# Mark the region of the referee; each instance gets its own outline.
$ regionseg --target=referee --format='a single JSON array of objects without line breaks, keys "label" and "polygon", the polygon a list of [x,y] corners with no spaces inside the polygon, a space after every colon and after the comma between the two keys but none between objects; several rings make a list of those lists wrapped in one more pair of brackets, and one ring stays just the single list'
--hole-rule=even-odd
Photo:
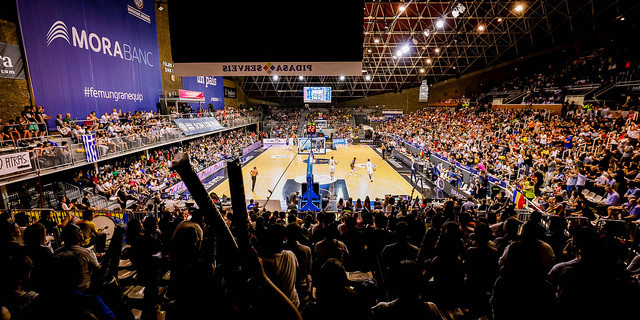
[{"label": "referee", "polygon": [[250,171],[252,182],[252,187],[251,191],[254,192],[254,190],[258,173],[258,171],[256,167],[254,167],[253,170]]}]

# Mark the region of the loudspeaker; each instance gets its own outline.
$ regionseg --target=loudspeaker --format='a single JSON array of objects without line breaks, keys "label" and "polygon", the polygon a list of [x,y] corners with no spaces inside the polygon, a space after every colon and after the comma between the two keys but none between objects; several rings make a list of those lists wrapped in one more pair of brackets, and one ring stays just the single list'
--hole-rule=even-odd
[{"label": "loudspeaker", "polygon": [[157,110],[158,114],[162,115],[166,115],[169,114],[168,110],[165,104],[159,102],[159,103],[156,104],[157,108]]}]

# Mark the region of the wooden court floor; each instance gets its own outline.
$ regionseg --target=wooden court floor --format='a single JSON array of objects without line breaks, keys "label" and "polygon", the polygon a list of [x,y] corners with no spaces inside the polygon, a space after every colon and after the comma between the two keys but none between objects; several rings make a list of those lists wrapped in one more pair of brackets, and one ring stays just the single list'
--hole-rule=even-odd
[{"label": "wooden court floor", "polygon": [[[359,198],[363,199],[368,195],[372,200],[376,197],[383,197],[387,194],[410,195],[413,187],[403,178],[368,145],[349,145],[347,146],[340,146],[335,150],[327,150],[326,155],[316,155],[316,159],[329,159],[332,155],[336,161],[335,179],[344,179],[346,184],[349,196],[355,200]],[[248,163],[242,169],[246,199],[265,200],[269,195],[268,190],[273,190],[272,200],[283,199],[283,187],[288,179],[296,179],[300,182],[304,180],[306,172],[308,155],[297,154],[296,149],[290,150],[285,146],[273,146],[266,150]],[[314,179],[329,182],[329,164],[315,164],[313,169]],[[224,194],[229,196],[229,190],[228,179],[212,190],[220,196]],[[376,168],[373,174],[373,182],[370,182],[369,177],[364,165],[369,158]],[[258,171],[256,182],[255,192],[251,192],[251,179],[250,172],[255,166]],[[356,156],[356,172],[350,177],[350,161]]]}]

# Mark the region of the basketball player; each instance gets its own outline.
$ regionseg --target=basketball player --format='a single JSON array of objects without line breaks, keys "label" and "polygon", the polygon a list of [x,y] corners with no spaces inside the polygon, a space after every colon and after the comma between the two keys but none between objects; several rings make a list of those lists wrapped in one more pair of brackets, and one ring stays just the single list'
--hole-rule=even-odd
[{"label": "basketball player", "polygon": [[331,181],[334,177],[335,171],[335,166],[337,162],[335,161],[333,156],[332,156],[329,161],[329,169]]},{"label": "basketball player", "polygon": [[373,165],[370,160],[371,159],[368,159],[365,165],[367,171],[371,182],[373,181],[372,179],[373,169]]},{"label": "basketball player", "polygon": [[355,156],[350,164],[350,166],[351,172],[350,170],[349,176],[351,176],[355,171],[355,167],[356,159]]},{"label": "basketball player", "polygon": [[290,136],[288,140],[288,150],[293,150],[294,143],[294,139],[293,136]]}]

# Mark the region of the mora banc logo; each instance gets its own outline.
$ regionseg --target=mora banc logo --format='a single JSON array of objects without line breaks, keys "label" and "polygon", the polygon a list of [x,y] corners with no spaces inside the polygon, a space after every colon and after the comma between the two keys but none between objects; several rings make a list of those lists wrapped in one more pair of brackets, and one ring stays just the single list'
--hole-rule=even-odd
[{"label": "mora banc logo", "polygon": [[57,20],[59,21],[54,22],[50,28],[47,34],[47,46],[49,46],[53,40],[57,39],[59,38],[65,40],[69,45],[70,43],[68,30],[66,25],[63,21]]},{"label": "mora banc logo", "polygon": [[102,54],[128,61],[136,61],[140,64],[144,64],[150,67],[154,67],[153,60],[153,53],[125,43],[121,45],[119,41],[112,41],[109,37],[100,36],[92,32],[90,33],[85,30],[79,30],[75,27],[71,25],[71,33],[65,23],[60,20],[56,20],[51,26],[46,36],[47,46],[51,45],[55,39],[61,39],[65,41],[69,44],[75,47],[93,51],[93,52]]}]

